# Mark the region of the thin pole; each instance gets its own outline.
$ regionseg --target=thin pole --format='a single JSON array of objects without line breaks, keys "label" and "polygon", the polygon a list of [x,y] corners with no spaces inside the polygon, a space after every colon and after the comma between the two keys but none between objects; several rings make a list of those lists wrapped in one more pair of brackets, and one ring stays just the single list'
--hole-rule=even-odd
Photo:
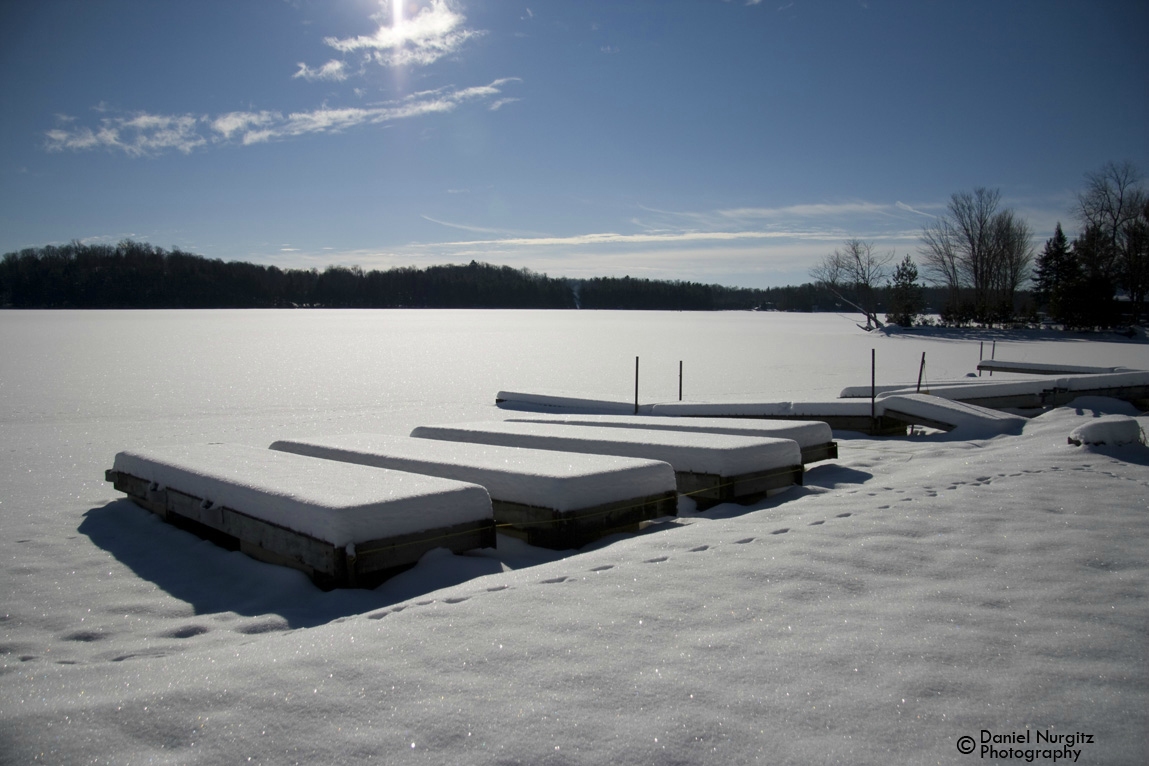
[{"label": "thin pole", "polygon": [[635,390],[634,413],[637,416],[639,408],[639,357],[636,355],[635,366]]},{"label": "thin pole", "polygon": [[[979,364],[984,358],[984,341],[981,341],[979,348]],[[981,377],[982,373],[981,369],[978,369],[978,376]]]},{"label": "thin pole", "polygon": [[916,392],[920,392],[922,379],[924,371],[926,353],[923,351],[922,355],[917,384]]},{"label": "thin pole", "polygon": [[680,360],[679,365],[679,392],[678,400],[681,402],[683,398],[683,362],[684,361]]},{"label": "thin pole", "polygon": [[876,410],[875,402],[876,398],[876,349],[871,349],[871,411],[872,431],[875,432],[877,431],[875,414]]},{"label": "thin pole", "polygon": [[[991,360],[995,360],[996,348],[996,340],[992,341]],[[991,368],[990,373],[991,378],[994,372]]]}]

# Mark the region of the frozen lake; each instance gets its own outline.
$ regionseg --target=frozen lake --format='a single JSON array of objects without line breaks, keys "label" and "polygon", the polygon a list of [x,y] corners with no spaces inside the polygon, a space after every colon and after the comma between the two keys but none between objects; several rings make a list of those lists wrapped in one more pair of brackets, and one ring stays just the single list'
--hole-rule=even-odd
[{"label": "frozen lake", "polygon": [[1149,369],[1149,344],[1035,333],[877,336],[859,331],[853,317],[829,314],[470,311],[4,312],[0,312],[0,557],[5,602],[0,607],[0,763],[20,763],[43,751],[51,762],[296,762],[412,758],[417,762],[733,763],[780,755],[783,762],[963,762],[952,745],[959,735],[1035,726],[1091,726],[1104,735],[1090,762],[1134,763],[1144,754],[1146,579],[1148,468],[1143,452],[1099,454],[1066,447],[1065,434],[1090,411],[1052,413],[1027,425],[1025,435],[971,442],[846,438],[839,461],[809,470],[807,486],[752,508],[724,506],[677,529],[615,542],[570,558],[500,544],[498,556],[440,557],[373,591],[320,593],[298,573],[253,562],[172,529],[122,499],[102,477],[117,450],[150,445],[223,441],[266,447],[274,439],[367,431],[401,435],[417,425],[503,417],[493,403],[497,390],[558,391],[625,401],[633,397],[634,356],[641,357],[640,398],[644,402],[677,400],[680,359],[686,400],[817,400],[869,381],[871,348],[877,355],[877,384],[914,383],[925,351],[927,383],[965,377],[996,338],[997,359]]}]

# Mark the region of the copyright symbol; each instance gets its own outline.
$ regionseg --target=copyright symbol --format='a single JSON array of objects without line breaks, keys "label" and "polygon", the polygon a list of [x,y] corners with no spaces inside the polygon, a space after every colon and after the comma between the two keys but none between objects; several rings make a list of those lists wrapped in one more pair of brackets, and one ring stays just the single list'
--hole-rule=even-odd
[{"label": "copyright symbol", "polygon": [[970,754],[976,749],[976,743],[973,737],[967,735],[959,738],[956,745],[959,752],[963,754]]}]

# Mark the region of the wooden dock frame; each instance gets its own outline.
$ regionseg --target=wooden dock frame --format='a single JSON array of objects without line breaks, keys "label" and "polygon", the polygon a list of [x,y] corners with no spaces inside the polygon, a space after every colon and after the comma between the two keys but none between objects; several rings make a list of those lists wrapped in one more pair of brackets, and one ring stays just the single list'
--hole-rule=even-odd
[{"label": "wooden dock frame", "polygon": [[579,548],[604,536],[616,532],[637,531],[642,522],[677,514],[677,491],[669,491],[660,494],[618,501],[568,512],[561,512],[552,508],[521,504],[492,498],[494,514],[500,532],[525,540],[530,545],[558,550]]},{"label": "wooden dock frame", "polygon": [[803,465],[793,465],[732,476],[681,471],[676,472],[678,491],[694,499],[699,510],[704,510],[722,503],[751,504],[765,498],[776,491],[796,485],[803,485]]},{"label": "wooden dock frame", "polygon": [[[873,435],[904,434],[905,423],[891,420],[885,423],[881,416],[872,419],[869,415],[817,415],[803,414],[797,415],[775,414],[716,414],[708,413],[704,415],[683,415],[679,417],[698,417],[754,420],[803,421],[818,421],[826,423],[833,430],[851,431]],[[831,442],[832,447],[826,447],[827,455],[832,448],[832,457],[837,458],[837,442]],[[806,459],[806,450],[803,450],[803,463],[815,462],[815,459]],[[821,445],[806,449],[820,449]],[[828,459],[826,456],[817,459]]]},{"label": "wooden dock frame", "polygon": [[801,458],[803,465],[815,462],[834,459],[838,459],[838,444],[834,441],[801,448]]},{"label": "wooden dock frame", "polygon": [[208,504],[201,498],[170,488],[159,488],[147,481],[109,468],[104,477],[137,504],[169,523],[230,550],[237,550],[257,560],[298,569],[308,575],[317,586],[325,590],[336,588],[373,588],[390,577],[413,566],[426,552],[436,548],[445,548],[457,552],[497,545],[494,519],[473,521],[442,528],[366,541],[356,541],[353,546],[340,546],[224,506]]}]

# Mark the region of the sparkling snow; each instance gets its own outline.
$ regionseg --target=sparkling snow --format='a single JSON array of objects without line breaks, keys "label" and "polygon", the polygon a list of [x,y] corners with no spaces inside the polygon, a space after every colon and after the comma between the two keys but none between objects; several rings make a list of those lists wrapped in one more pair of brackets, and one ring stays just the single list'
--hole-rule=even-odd
[{"label": "sparkling snow", "polygon": [[[1149,756],[1149,449],[1140,444],[1071,446],[1068,434],[1109,414],[1147,420],[1113,399],[1085,399],[1027,422],[1019,435],[873,438],[837,432],[841,459],[812,466],[802,486],[752,507],[724,505],[566,555],[501,538],[499,549],[458,556],[438,551],[374,591],[319,591],[299,572],[252,561],[170,527],[127,501],[102,479],[116,452],[147,444],[225,441],[261,447],[278,438],[369,431],[402,436],[421,423],[491,419],[496,390],[562,387],[625,400],[635,355],[642,354],[649,401],[674,399],[678,359],[684,359],[692,399],[831,400],[842,387],[868,379],[870,348],[877,348],[880,384],[914,383],[922,350],[932,379],[959,379],[977,365],[979,339],[942,333],[871,337],[840,316],[582,312],[0,312],[0,520],[0,568],[5,586],[0,618],[0,763],[464,763],[487,764],[978,763],[996,760],[957,752],[959,737],[1019,732],[1088,733],[1078,764],[1143,764]],[[998,332],[996,358],[1149,369],[1149,345]]]}]

